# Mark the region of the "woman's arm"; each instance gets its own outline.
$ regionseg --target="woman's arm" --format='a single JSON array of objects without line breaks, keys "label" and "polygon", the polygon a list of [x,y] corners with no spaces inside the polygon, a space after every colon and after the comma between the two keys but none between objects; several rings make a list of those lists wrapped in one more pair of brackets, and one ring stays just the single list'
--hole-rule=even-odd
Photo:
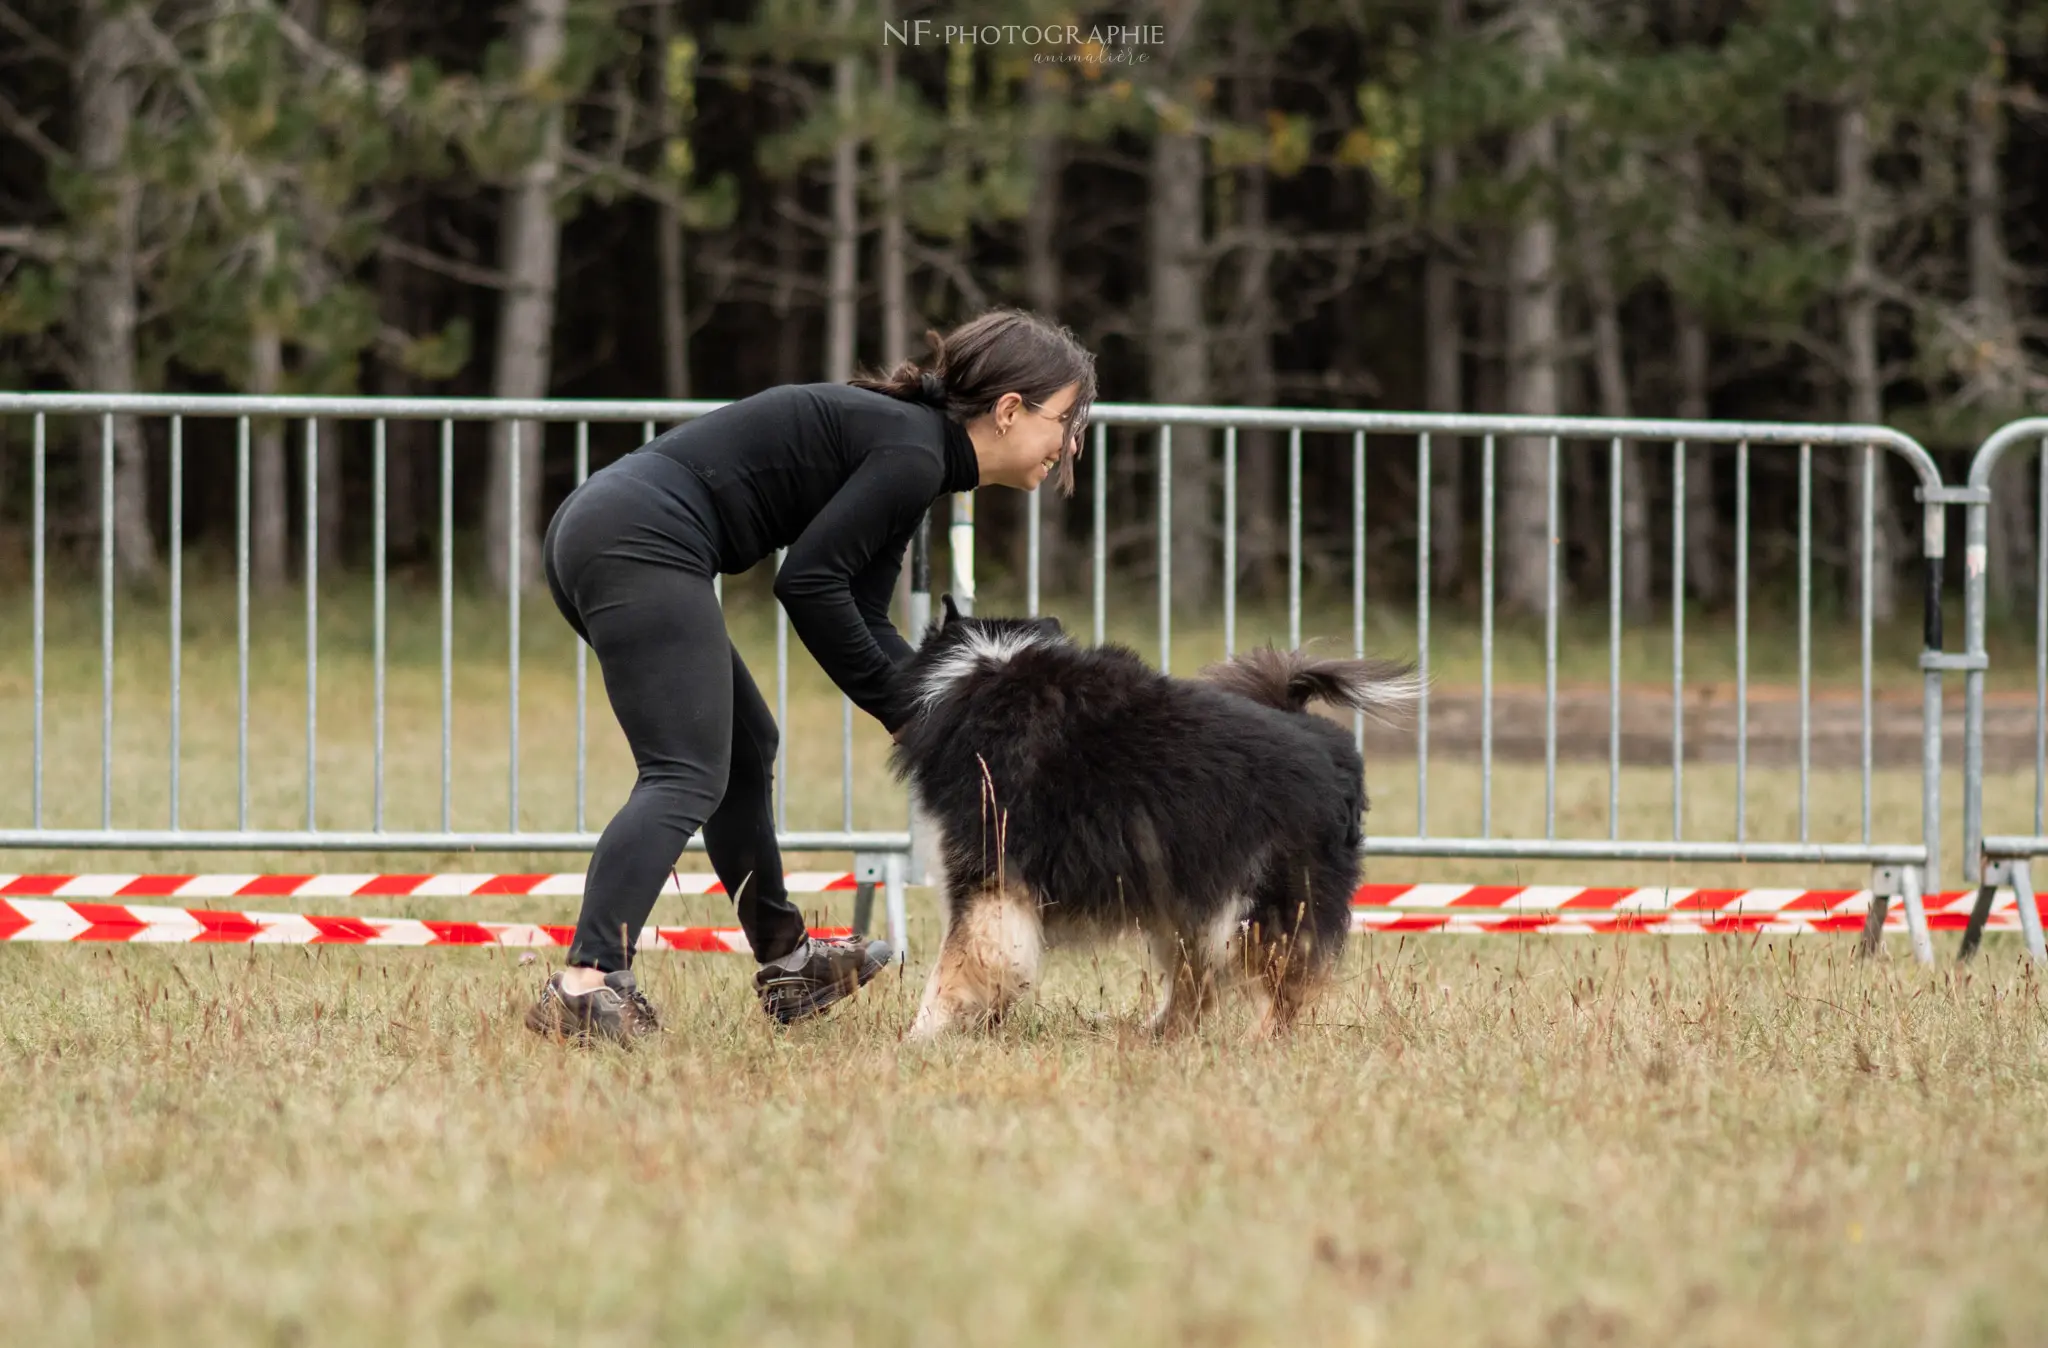
[{"label": "woman's arm", "polygon": [[905,543],[943,484],[942,467],[927,453],[914,447],[875,449],[788,549],[774,586],[800,638],[835,684],[893,734],[909,717],[908,703],[897,687],[896,668],[910,649],[886,619],[887,595],[900,568]]}]

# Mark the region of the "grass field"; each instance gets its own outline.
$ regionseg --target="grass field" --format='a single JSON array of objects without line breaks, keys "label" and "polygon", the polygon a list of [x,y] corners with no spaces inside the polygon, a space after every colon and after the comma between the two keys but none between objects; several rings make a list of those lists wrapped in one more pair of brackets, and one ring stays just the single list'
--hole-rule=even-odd
[{"label": "grass field", "polygon": [[2048,1321],[2038,1250],[2048,1231],[2048,1028],[2037,982],[2002,951],[1967,975],[1851,965],[1839,942],[1447,940],[1405,944],[1358,941],[1335,994],[1289,1044],[1248,1048],[1234,1011],[1194,1041],[1157,1046],[1139,1035],[1140,976],[1117,955],[1056,960],[1040,1004],[994,1037],[915,1051],[898,1044],[916,989],[887,976],[823,1024],[777,1033],[746,1001],[739,962],[709,955],[643,962],[672,1030],[635,1053],[561,1051],[515,1025],[541,974],[504,952],[13,948],[0,1031],[0,1340],[19,1343],[1479,1344],[2028,1344]]},{"label": "grass field", "polygon": [[[1055,955],[1039,1003],[993,1036],[915,1050],[900,1043],[936,929],[923,891],[913,894],[913,963],[818,1024],[778,1033],[751,1003],[743,958],[672,955],[640,964],[671,1029],[634,1053],[562,1051],[516,1024],[548,967],[508,951],[4,946],[0,1046],[0,1343],[1489,1344],[2029,1344],[2048,1322],[2038,1251],[2048,1235],[2048,1013],[2012,938],[1993,938],[1970,971],[1851,960],[1851,939],[1359,938],[1314,1020],[1284,1045],[1248,1046],[1237,1004],[1192,1041],[1155,1045],[1137,1030],[1150,994],[1129,949]],[[188,601],[180,803],[187,826],[230,827],[236,810],[233,609],[217,588]],[[371,796],[367,606],[346,590],[322,604],[318,812],[324,827],[367,827]],[[439,822],[439,640],[431,591],[394,597],[386,792],[390,827]],[[303,608],[262,607],[252,653],[251,822],[293,828],[305,818]],[[118,617],[115,822],[161,827],[168,813],[167,650],[159,609],[127,599]],[[45,808],[49,823],[98,826],[100,701],[96,612],[69,596],[51,630]],[[507,713],[501,612],[457,610],[455,823],[503,828]],[[551,609],[527,607],[521,748],[527,827],[573,824],[573,656]],[[0,869],[581,869],[582,857],[39,855],[0,857]],[[788,719],[793,827],[837,824],[839,705],[798,657]],[[0,596],[0,821],[28,822],[25,595]],[[1373,878],[1658,882],[1642,868],[1375,862]],[[881,732],[857,717],[854,807],[860,827],[896,827],[903,799],[881,766]],[[601,823],[631,777],[591,668],[589,816]],[[1559,834],[1605,834],[1606,766],[1573,762],[1559,772]],[[564,919],[563,900],[349,902],[361,912]],[[1502,764],[1493,787],[1498,832],[1542,828],[1541,766]],[[1855,773],[1814,775],[1813,836],[1855,838],[1863,802]],[[1625,769],[1624,831],[1669,836],[1668,770]],[[1731,822],[1728,768],[1687,768],[1687,835],[1715,836]],[[1919,793],[1912,773],[1878,772],[1870,805],[1876,834],[1917,837]],[[1414,763],[1374,760],[1375,830],[1414,827]],[[1476,767],[1432,767],[1430,819],[1445,832],[1476,816]],[[1752,836],[1786,836],[1797,782],[1777,769],[1751,772]],[[1669,883],[1860,883],[1858,874],[1708,867]],[[1992,783],[1993,827],[2027,827],[2030,772]],[[1668,679],[1669,632],[1629,648],[1629,680]],[[1854,686],[1853,637],[1829,630],[1817,679]],[[1699,623],[1687,651],[1698,678],[1725,666],[1726,634]],[[1439,675],[1476,680],[1463,629],[1445,625]],[[722,920],[719,901],[663,899],[660,922]],[[743,623],[737,636],[757,671],[772,670],[772,631]],[[1176,670],[1218,653],[1214,630],[1188,628]],[[1525,632],[1503,644],[1503,682],[1531,678]],[[1604,628],[1590,655],[1573,646],[1571,678],[1605,679]],[[1883,686],[1911,688],[1910,640],[1895,643]],[[1150,654],[1142,595],[1117,627]],[[1306,630],[1348,632],[1348,611],[1316,610]],[[1240,640],[1272,634],[1271,611],[1251,615]]]}]

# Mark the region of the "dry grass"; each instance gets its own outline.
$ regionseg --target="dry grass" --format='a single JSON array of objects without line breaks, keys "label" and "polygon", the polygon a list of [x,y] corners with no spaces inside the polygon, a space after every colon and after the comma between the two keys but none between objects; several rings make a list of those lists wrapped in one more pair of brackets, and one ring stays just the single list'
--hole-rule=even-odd
[{"label": "dry grass", "polygon": [[991,1039],[902,1048],[916,988],[888,976],[823,1024],[778,1033],[747,1002],[740,962],[712,956],[648,959],[642,970],[673,1028],[638,1053],[566,1051],[530,1038],[515,1021],[541,975],[504,952],[14,948],[1,1031],[0,1340],[25,1343],[1439,1343],[2030,1343],[2048,1318],[2036,1251],[2048,1229],[2048,1028],[2037,982],[2002,952],[1968,975],[1852,965],[1844,942],[1448,940],[1408,944],[1362,939],[1315,1022],[1284,1046],[1245,1047],[1237,1008],[1192,1042],[1155,1046],[1137,1035],[1141,979],[1118,955],[1055,959],[1042,1001]]},{"label": "dry grass", "polygon": [[[1190,1042],[1158,1045],[1136,1032],[1150,995],[1125,950],[1054,955],[1040,1002],[990,1039],[903,1048],[922,966],[884,978],[821,1024],[778,1033],[750,1003],[742,959],[663,955],[640,966],[672,1028],[638,1052],[570,1052],[532,1039],[516,1021],[545,971],[508,951],[8,946],[0,1034],[0,1342],[27,1343],[1489,1343],[2034,1343],[2048,1314],[2036,1253],[2048,1231],[2048,1016],[2008,937],[1967,973],[1850,960],[1850,940],[1382,938],[1359,939],[1316,1019],[1285,1045],[1248,1047],[1239,1006]],[[431,593],[394,604],[388,822],[432,825],[439,807],[438,651]],[[183,806],[188,825],[229,825],[235,805],[232,613],[214,597],[189,618]],[[368,824],[368,631],[351,596],[322,610],[321,820],[330,827]],[[303,634],[291,604],[263,612],[255,654],[254,821],[289,828],[303,819]],[[522,735],[529,828],[573,823],[573,666],[551,611],[529,607]],[[48,803],[52,823],[98,824],[97,630],[67,607],[52,640]],[[466,608],[457,665],[457,824],[503,826],[504,635],[490,611]],[[125,609],[118,666],[116,821],[156,825],[167,815],[162,628]],[[792,825],[837,822],[838,706],[801,660],[791,703]],[[19,603],[0,612],[0,820],[27,822],[27,663]],[[575,868],[580,857],[215,857],[203,869]],[[1379,862],[1374,878],[1649,880],[1642,869]],[[886,828],[902,817],[876,729],[857,719],[856,822]],[[1574,764],[1560,776],[1559,833],[1605,833],[1606,770]],[[603,819],[628,777],[593,671],[591,818]],[[1496,829],[1541,828],[1542,770],[1514,764],[1496,777]],[[1814,836],[1856,837],[1861,805],[1854,775],[1816,776]],[[1449,763],[1431,773],[1431,823],[1447,831],[1476,818],[1476,771]],[[1631,768],[1622,795],[1628,831],[1669,833],[1667,774]],[[1733,787],[1725,768],[1688,769],[1688,833],[1725,830]],[[1915,837],[1920,800],[1912,775],[1878,774],[1871,811],[1877,833]],[[1377,830],[1414,826],[1413,763],[1373,762]],[[1751,810],[1758,836],[1784,836],[1797,803],[1791,774],[1754,773]],[[8,856],[7,869],[181,868],[191,856]],[[1733,869],[1671,883],[1855,883],[1862,877]],[[2032,814],[2031,778],[1993,784],[1994,824]],[[565,918],[563,900],[494,900],[493,915]],[[482,907],[401,899],[351,908],[443,915]],[[660,921],[711,920],[721,903],[667,900]],[[749,627],[739,637],[758,670],[772,668],[772,633]],[[932,947],[928,896],[917,893],[913,948]],[[1183,669],[1214,652],[1214,633],[1191,632]]]}]

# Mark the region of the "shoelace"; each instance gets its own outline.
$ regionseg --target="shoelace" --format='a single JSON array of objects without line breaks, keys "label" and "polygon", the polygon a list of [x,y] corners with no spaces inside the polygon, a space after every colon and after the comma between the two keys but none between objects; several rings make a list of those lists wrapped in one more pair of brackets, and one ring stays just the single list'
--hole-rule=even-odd
[{"label": "shoelace", "polygon": [[629,992],[622,995],[624,1000],[631,1009],[633,1014],[650,1028],[659,1028],[659,1018],[652,1004],[636,986]]}]

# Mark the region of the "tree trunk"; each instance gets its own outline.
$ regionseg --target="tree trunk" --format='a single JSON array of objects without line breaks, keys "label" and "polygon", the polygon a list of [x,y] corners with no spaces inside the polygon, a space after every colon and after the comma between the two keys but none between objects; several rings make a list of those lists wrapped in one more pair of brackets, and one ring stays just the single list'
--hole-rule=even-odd
[{"label": "tree trunk", "polygon": [[[1577,222],[1581,263],[1592,321],[1595,385],[1600,416],[1625,419],[1633,415],[1618,298],[1614,290],[1608,252],[1612,240],[1593,223],[1593,211],[1581,208]],[[1622,592],[1625,609],[1632,616],[1642,616],[1650,610],[1654,585],[1653,541],[1649,525],[1649,465],[1642,443],[1629,438],[1622,445]]]},{"label": "tree trunk", "polygon": [[[908,243],[903,202],[902,165],[894,145],[885,138],[876,145],[882,202],[880,274],[882,311],[882,364],[886,369],[910,357],[910,301],[907,268]],[[883,105],[892,106],[898,91],[898,59],[896,46],[885,43],[881,49],[879,80]],[[881,0],[882,21],[893,22],[892,0]]]},{"label": "tree trunk", "polygon": [[[1239,361],[1237,393],[1244,406],[1272,407],[1277,399],[1277,381],[1272,352],[1272,334],[1277,327],[1272,296],[1274,251],[1268,220],[1268,173],[1262,163],[1254,162],[1241,169],[1238,178],[1239,228],[1245,238],[1235,306],[1236,330],[1243,339],[1232,344]],[[1239,574],[1253,594],[1266,595],[1273,591],[1287,544],[1285,505],[1280,493],[1283,471],[1278,432],[1247,429],[1239,432],[1237,505]],[[1235,41],[1240,60],[1247,63],[1244,76],[1233,80],[1234,118],[1240,126],[1261,125],[1271,99],[1271,81],[1258,47],[1257,29],[1250,14],[1240,14]]]},{"label": "tree trunk", "polygon": [[[1722,446],[1697,442],[1687,447],[1685,490],[1686,512],[1686,575],[1689,593],[1704,605],[1719,603],[1727,592],[1727,570],[1719,540],[1721,535],[1717,483],[1718,466],[1725,457]],[[1679,379],[1678,417],[1688,420],[1706,420],[1710,414],[1710,344],[1705,325],[1694,310],[1680,302],[1676,314],[1676,362]]]},{"label": "tree trunk", "polygon": [[793,320],[794,294],[798,267],[802,260],[803,251],[793,214],[799,198],[794,184],[785,182],[776,192],[775,232],[778,275],[771,301],[777,335],[775,382],[784,384],[798,381],[804,370],[803,326]]},{"label": "tree trunk", "polygon": [[[1204,146],[1199,136],[1162,126],[1155,134],[1151,160],[1150,222],[1151,390],[1154,400],[1166,404],[1201,404],[1210,400],[1210,379],[1204,309]],[[1209,437],[1204,427],[1181,426],[1172,428],[1171,513],[1172,598],[1175,605],[1193,611],[1207,607],[1215,594],[1213,471]]]},{"label": "tree trunk", "polygon": [[[680,210],[666,199],[657,203],[657,261],[662,343],[663,396],[678,400],[690,397],[686,275]],[[676,107],[676,91],[669,86],[673,68],[675,0],[656,0],[653,6],[653,32],[656,49],[656,114],[664,150],[681,136]],[[671,183],[672,190],[682,191],[684,183]]]},{"label": "tree trunk", "polygon": [[[505,399],[538,399],[548,395],[560,232],[554,211],[563,153],[563,109],[552,100],[544,106],[541,145],[506,196],[501,237],[501,267],[506,279],[494,360],[493,395]],[[514,496],[513,423],[492,423],[490,473],[484,529],[489,577],[500,592],[509,587],[513,545],[518,547],[518,576],[522,587],[539,582],[539,510],[542,456],[542,426],[538,423],[517,423],[518,489]],[[568,0],[524,0],[519,33],[522,71],[529,82],[538,82],[561,61]]]},{"label": "tree trunk", "polygon": [[[855,55],[841,55],[834,65],[834,95],[841,126],[834,149],[831,232],[828,265],[828,337],[825,378],[832,382],[843,382],[853,377],[857,334],[857,306],[859,222],[858,207],[859,139],[851,126],[857,113],[859,65]],[[855,11],[854,0],[837,0],[837,14],[842,24],[850,25]]]},{"label": "tree trunk", "polygon": [[[1852,87],[1846,94],[1837,119],[1837,209],[1848,230],[1849,256],[1840,309],[1847,360],[1847,418],[1857,424],[1879,424],[1884,416],[1877,329],[1879,302],[1873,283],[1878,209],[1870,176],[1868,119],[1860,88]],[[1873,450],[1874,468],[1867,481],[1861,451],[1851,451],[1846,466],[1851,477],[1854,508],[1849,527],[1850,577],[1859,577],[1866,541],[1871,555],[1870,609],[1873,622],[1889,622],[1896,610],[1896,571],[1901,552],[1898,524],[1890,505],[1890,455]],[[1856,0],[1834,0],[1837,17],[1852,18]],[[1850,605],[1860,605],[1861,585],[1852,581]]]},{"label": "tree trunk", "polygon": [[[879,269],[881,282],[882,334],[881,365],[885,370],[910,357],[910,303],[907,267],[907,234],[904,213],[901,163],[894,145],[886,134],[877,140],[876,151],[881,200],[881,228]],[[898,61],[896,45],[883,43],[879,59],[879,90],[884,107],[893,106],[898,90]],[[897,600],[906,630],[909,624],[912,567],[907,556],[897,582]],[[885,25],[894,21],[893,0],[880,0],[880,18]],[[921,640],[922,633],[906,632],[912,642]]]},{"label": "tree trunk", "polygon": [[[419,539],[417,459],[429,451],[425,423],[401,419],[386,424],[387,488],[386,513],[386,554],[393,558],[409,558]],[[409,265],[381,252],[376,264],[379,318],[384,327],[406,334],[415,330]],[[416,381],[400,360],[386,356],[376,366],[377,392],[386,397],[405,397],[416,392]],[[407,242],[417,244],[416,212],[410,205],[393,205],[386,211],[387,229]]]},{"label": "tree trunk", "polygon": [[[1999,160],[2005,124],[1995,66],[1972,82],[1964,134],[1969,228],[1970,332],[1990,349],[1989,369],[1980,384],[1987,407],[2000,418],[2025,414],[2026,391],[2020,374],[2025,363],[2008,290],[2010,271],[2001,222],[2003,192]],[[2026,468],[2032,456],[2008,451],[1992,471],[1986,583],[1993,608],[2008,613],[2032,595],[2034,522]]]},{"label": "tree trunk", "polygon": [[[1455,228],[1449,219],[1448,200],[1458,183],[1459,165],[1456,146],[1443,143],[1432,148],[1429,175],[1433,222],[1428,237],[1424,276],[1424,339],[1426,343],[1426,401],[1431,412],[1455,413],[1463,411],[1463,334],[1460,313]],[[1463,449],[1456,437],[1440,436],[1433,440],[1431,456],[1431,564],[1435,586],[1445,592],[1456,591],[1461,580],[1465,549],[1463,537]],[[1452,41],[1463,28],[1463,0],[1442,0],[1438,33],[1441,41]]]},{"label": "tree trunk", "polygon": [[[251,429],[250,526],[250,567],[252,588],[265,593],[282,590],[289,583],[289,510],[286,455],[290,424],[275,418],[255,419]],[[282,344],[274,325],[258,314],[250,340],[250,391],[259,396],[276,396],[282,389]],[[259,264],[266,272],[275,262],[275,235],[267,231],[259,244]]]},{"label": "tree trunk", "polygon": [[[83,374],[91,392],[135,393],[140,179],[125,162],[138,99],[135,67],[142,53],[136,18],[114,0],[85,0],[80,51],[75,70],[78,167],[103,196],[84,233],[89,240],[79,278],[77,328]],[[149,505],[146,451],[141,429],[133,417],[113,418],[112,526],[115,569],[124,582],[153,580],[160,572]],[[102,420],[87,421],[82,452],[87,493],[82,514],[85,536],[97,542],[102,519]]]},{"label": "tree trunk", "polygon": [[[1718,465],[1726,456],[1721,446],[1700,443],[1687,447],[1685,567],[1690,593],[1703,604],[1719,603],[1727,591],[1727,570],[1721,546],[1716,481]],[[1682,419],[1705,420],[1710,416],[1711,354],[1709,335],[1699,313],[1681,299],[1675,306],[1675,355],[1679,384],[1678,416]],[[1682,237],[1696,237],[1707,188],[1703,164],[1696,147],[1688,147],[1680,156],[1680,170],[1684,181]]]},{"label": "tree trunk", "polygon": [[[1560,304],[1556,260],[1556,229],[1548,204],[1538,199],[1524,206],[1525,217],[1514,225],[1508,246],[1506,310],[1507,398],[1510,413],[1540,416],[1556,415],[1560,406],[1557,367]],[[1550,542],[1548,440],[1520,436],[1507,442],[1500,475],[1500,596],[1509,608],[1537,614],[1545,610]],[[1555,122],[1545,116],[1513,134],[1508,155],[1510,180],[1546,179],[1555,166]],[[1547,63],[1558,45],[1554,16],[1538,5],[1531,13],[1523,41],[1533,70]]]},{"label": "tree trunk", "polygon": [[[1032,310],[1057,322],[1061,305],[1058,235],[1062,205],[1061,181],[1064,162],[1057,121],[1063,103],[1044,68],[1036,67],[1025,83],[1030,130],[1024,150],[1033,191],[1022,225],[1026,291]],[[1091,477],[1080,473],[1076,486],[1082,505],[1073,507],[1054,491],[1040,490],[1040,576],[1042,589],[1051,592],[1064,591],[1071,579],[1065,522],[1075,508],[1092,520]],[[1028,565],[1028,533],[1019,529],[1016,556],[1020,575]]]}]

